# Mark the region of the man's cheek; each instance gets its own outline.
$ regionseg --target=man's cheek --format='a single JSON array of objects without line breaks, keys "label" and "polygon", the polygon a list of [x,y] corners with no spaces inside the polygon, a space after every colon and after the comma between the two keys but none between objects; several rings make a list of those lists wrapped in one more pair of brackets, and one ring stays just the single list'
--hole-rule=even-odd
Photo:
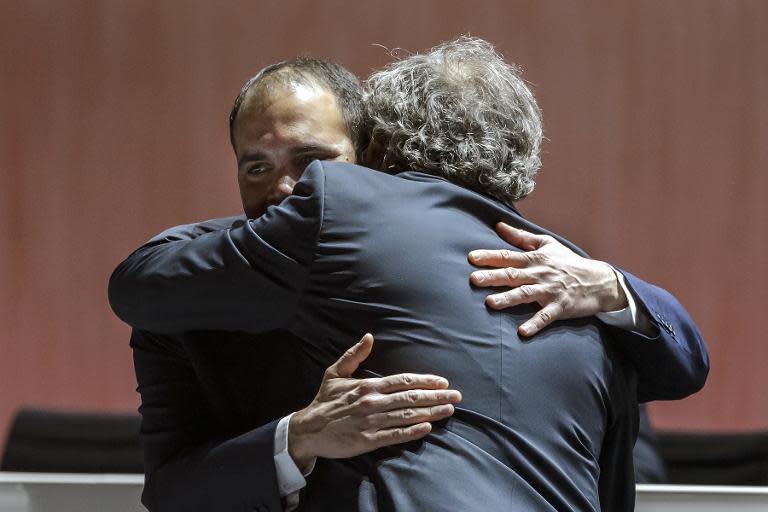
[{"label": "man's cheek", "polygon": [[244,211],[249,218],[255,218],[263,214],[267,206],[267,198],[263,190],[250,190],[247,188],[241,188],[241,198]]}]

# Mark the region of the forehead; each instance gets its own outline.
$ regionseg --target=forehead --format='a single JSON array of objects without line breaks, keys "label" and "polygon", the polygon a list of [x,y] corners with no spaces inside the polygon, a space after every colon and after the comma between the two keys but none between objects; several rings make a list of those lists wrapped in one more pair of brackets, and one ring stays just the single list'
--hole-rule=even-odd
[{"label": "forehead", "polygon": [[256,89],[248,93],[238,114],[235,125],[235,140],[238,152],[252,146],[273,145],[285,145],[314,142],[332,144],[349,139],[341,110],[333,93],[319,86],[300,83],[291,83]]}]

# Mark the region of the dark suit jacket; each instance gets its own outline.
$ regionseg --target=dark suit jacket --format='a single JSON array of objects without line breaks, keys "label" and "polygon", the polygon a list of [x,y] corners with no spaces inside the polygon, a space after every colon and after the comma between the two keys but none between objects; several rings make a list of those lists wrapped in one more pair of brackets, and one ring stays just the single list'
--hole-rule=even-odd
[{"label": "dark suit jacket", "polygon": [[313,398],[323,373],[296,355],[301,352],[300,341],[287,332],[271,332],[257,335],[233,332],[198,331],[172,335],[158,334],[135,329],[131,338],[138,389],[141,395],[141,436],[144,452],[146,483],[142,499],[149,511],[282,510],[273,461],[273,442],[276,420],[307,405]]},{"label": "dark suit jacket", "polygon": [[[382,509],[434,509],[461,504],[477,508],[507,507],[593,510],[601,503],[612,510],[628,508],[632,499],[631,450],[636,418],[631,372],[604,342],[606,331],[596,320],[560,322],[532,340],[519,340],[515,328],[533,311],[525,306],[505,312],[490,312],[481,305],[485,290],[473,290],[468,283],[467,251],[500,244],[491,226],[500,219],[533,231],[542,231],[505,206],[435,177],[407,172],[394,177],[346,164],[311,164],[291,198],[261,218],[231,230],[203,235],[192,241],[169,242],[144,248],[133,255],[113,275],[110,297],[116,312],[131,325],[160,332],[200,329],[235,329],[260,332],[280,327],[290,329],[304,341],[308,359],[324,369],[366,329],[377,336],[376,350],[366,366],[380,374],[408,371],[439,373],[464,392],[463,409],[413,449],[397,448],[339,464],[352,468],[358,479],[350,496],[376,503]],[[693,343],[686,347],[682,374],[698,387],[706,371],[706,356],[698,336],[690,337],[692,323],[675,301],[663,297],[657,304],[671,309],[645,307],[674,341],[677,326]],[[336,494],[310,483],[308,506],[335,509]],[[670,348],[661,335],[633,354],[641,362]],[[630,284],[642,299],[647,286],[627,274]],[[664,382],[655,392],[674,393],[674,386]],[[434,476],[448,470],[449,482]]]}]

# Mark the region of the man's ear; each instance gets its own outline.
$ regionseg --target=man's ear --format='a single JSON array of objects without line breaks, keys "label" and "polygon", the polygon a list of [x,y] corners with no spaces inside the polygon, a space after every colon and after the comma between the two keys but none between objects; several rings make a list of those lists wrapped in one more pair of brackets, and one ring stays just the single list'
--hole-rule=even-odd
[{"label": "man's ear", "polygon": [[384,158],[386,154],[386,145],[383,144],[380,136],[373,136],[368,145],[362,153],[361,158],[361,164],[372,169],[384,170]]}]

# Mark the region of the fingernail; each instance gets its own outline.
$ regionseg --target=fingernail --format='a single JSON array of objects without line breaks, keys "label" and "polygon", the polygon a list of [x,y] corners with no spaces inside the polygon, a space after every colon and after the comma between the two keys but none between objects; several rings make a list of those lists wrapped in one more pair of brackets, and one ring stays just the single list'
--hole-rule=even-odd
[{"label": "fingernail", "polygon": [[520,327],[520,331],[524,336],[528,336],[529,335],[531,331],[531,327],[527,325],[524,325]]},{"label": "fingernail", "polygon": [[461,398],[461,393],[457,391],[453,391],[448,394],[448,398],[451,400],[460,400]]},{"label": "fingernail", "polygon": [[453,413],[454,409],[453,405],[449,404],[448,405],[440,406],[437,411],[438,415],[448,415]]},{"label": "fingernail", "polygon": [[469,253],[469,257],[473,259],[476,259],[482,256],[482,255],[481,251],[479,251],[475,250],[477,251],[472,251]]},{"label": "fingernail", "polygon": [[485,280],[484,273],[482,272],[476,272],[472,274],[472,278],[474,279],[476,283],[481,283]]},{"label": "fingernail", "polygon": [[436,378],[436,385],[439,386],[443,387],[447,387],[449,383],[448,382],[446,379],[442,378],[438,378],[437,380]]}]

